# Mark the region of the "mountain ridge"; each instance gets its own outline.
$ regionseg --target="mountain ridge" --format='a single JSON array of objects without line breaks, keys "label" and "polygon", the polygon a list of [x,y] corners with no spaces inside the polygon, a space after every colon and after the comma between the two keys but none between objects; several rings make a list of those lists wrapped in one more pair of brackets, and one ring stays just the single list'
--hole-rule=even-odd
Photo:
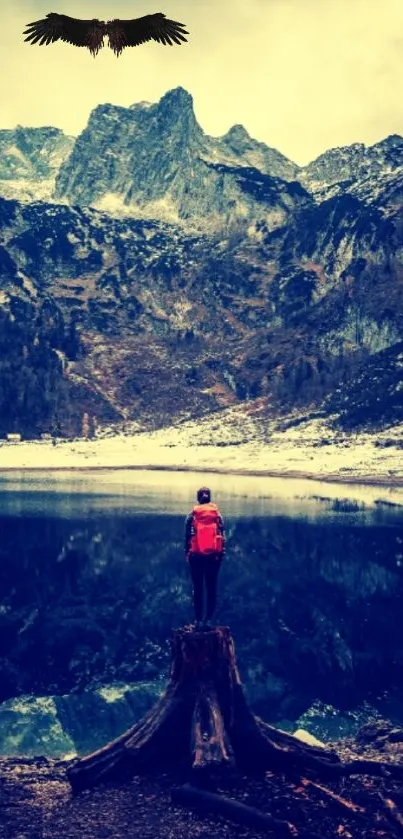
[{"label": "mountain ridge", "polygon": [[[0,153],[3,161],[0,170],[0,190],[5,197],[34,200],[33,190],[29,191],[22,181],[29,179],[26,174],[16,179],[12,156],[7,155],[7,142],[16,140],[18,153],[19,132],[28,131],[41,142],[49,129],[58,134],[58,166],[52,170],[53,180],[47,178],[46,185],[36,182],[36,196],[48,200],[91,206],[117,214],[144,215],[174,221],[205,220],[204,208],[198,215],[195,201],[186,208],[172,165],[181,153],[185,155],[186,165],[184,173],[188,186],[199,177],[196,192],[199,199],[204,176],[203,163],[253,169],[289,182],[297,181],[319,202],[341,191],[358,190],[358,195],[365,198],[368,177],[381,174],[389,183],[399,172],[402,176],[403,139],[395,134],[369,146],[359,143],[327,150],[303,168],[263,142],[253,139],[242,125],[236,124],[220,137],[211,137],[202,130],[194,115],[193,98],[184,88],[178,87],[164,94],[157,103],[135,103],[127,108],[109,103],[97,106],[91,111],[87,125],[76,138],[71,138],[58,129],[41,128],[35,129],[5,129],[0,132]],[[160,183],[155,177],[155,154],[149,162],[148,168],[135,162],[144,160],[147,149],[156,145],[156,136],[162,141],[164,134],[168,130],[170,145],[176,144],[176,154],[166,154],[163,167],[158,160],[161,173]],[[223,201],[239,201],[238,191],[230,198],[224,188],[223,200],[218,209],[218,217],[222,216]],[[105,149],[108,160],[102,178],[99,158]],[[170,179],[174,181],[172,197],[167,187]],[[228,224],[231,219],[224,213],[223,224]],[[240,215],[248,214],[248,208],[241,207]],[[78,161],[84,171],[77,171]],[[135,171],[137,184],[132,183]],[[112,154],[114,144],[118,149]]]},{"label": "mountain ridge", "polygon": [[[5,336],[14,335],[14,345],[4,340],[5,363],[0,368],[0,406],[4,406],[3,432],[17,425],[30,435],[57,428],[66,434],[79,433],[84,412],[101,423],[130,420],[151,428],[260,398],[266,406],[262,415],[276,415],[297,407],[316,409],[348,384],[356,412],[337,402],[344,423],[365,421],[357,406],[368,403],[368,423],[399,420],[399,400],[390,394],[388,417],[377,413],[377,395],[383,386],[399,388],[401,373],[399,343],[403,336],[402,250],[403,140],[395,134],[369,149],[362,144],[319,158],[304,180],[295,178],[295,164],[253,138],[237,123],[222,138],[208,138],[195,119],[191,94],[181,88],[169,91],[159,102],[126,107],[105,104],[93,109],[87,127],[72,144],[56,129],[21,129],[15,137],[0,131],[0,171],[11,176],[0,185],[14,183],[9,147],[17,139],[32,192],[38,170],[47,185],[55,177],[58,200],[44,199],[38,187],[35,198],[11,199],[8,192],[0,201],[0,308]],[[362,391],[370,389],[365,370],[373,371],[374,395],[365,402]],[[37,163],[38,145],[46,139],[44,161]],[[317,188],[318,171],[334,181]],[[358,179],[351,179],[353,160]],[[44,398],[36,394],[40,384]]]}]

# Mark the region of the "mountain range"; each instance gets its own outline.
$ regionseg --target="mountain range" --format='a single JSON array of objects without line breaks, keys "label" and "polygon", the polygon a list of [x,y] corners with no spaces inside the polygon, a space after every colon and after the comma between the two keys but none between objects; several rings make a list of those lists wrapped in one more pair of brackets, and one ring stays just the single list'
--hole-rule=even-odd
[{"label": "mountain range", "polygon": [[76,139],[53,127],[2,129],[0,137],[0,433],[19,431],[30,438],[46,431],[69,436],[82,432],[84,416],[90,427],[129,422],[131,428],[154,428],[244,402],[254,411],[258,400],[262,420],[301,408],[331,417],[333,422],[352,428],[393,424],[403,418],[403,138],[394,134],[369,147],[361,143],[330,150],[302,168],[271,147],[250,137],[243,125],[235,125],[221,138],[207,136],[195,118],[191,94],[177,87],[154,104],[141,102],[126,108],[105,103],[93,109],[83,132]]}]

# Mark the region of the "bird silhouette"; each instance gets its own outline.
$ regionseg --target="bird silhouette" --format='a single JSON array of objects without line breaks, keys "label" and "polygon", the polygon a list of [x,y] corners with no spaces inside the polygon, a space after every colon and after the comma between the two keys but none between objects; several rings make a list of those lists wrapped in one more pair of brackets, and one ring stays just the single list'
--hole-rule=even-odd
[{"label": "bird silhouette", "polygon": [[106,22],[97,19],[83,20],[56,13],[49,13],[45,18],[28,24],[23,34],[28,36],[24,39],[32,44],[47,45],[59,40],[81,47],[87,47],[95,57],[104,44],[104,39],[107,34],[109,46],[118,57],[126,47],[137,46],[150,40],[154,40],[164,45],[180,44],[187,41],[184,35],[189,34],[181,23],[167,19],[163,13],[156,13],[133,19],[125,20],[114,19]]}]

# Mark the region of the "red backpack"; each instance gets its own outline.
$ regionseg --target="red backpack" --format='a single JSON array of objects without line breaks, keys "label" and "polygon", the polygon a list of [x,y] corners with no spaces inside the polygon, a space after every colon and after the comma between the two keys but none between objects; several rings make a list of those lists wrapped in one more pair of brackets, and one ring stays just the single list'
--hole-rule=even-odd
[{"label": "red backpack", "polygon": [[222,552],[223,546],[223,536],[219,532],[219,513],[217,505],[211,502],[198,505],[193,508],[193,531],[190,544],[190,551],[194,553],[205,554],[214,554]]}]

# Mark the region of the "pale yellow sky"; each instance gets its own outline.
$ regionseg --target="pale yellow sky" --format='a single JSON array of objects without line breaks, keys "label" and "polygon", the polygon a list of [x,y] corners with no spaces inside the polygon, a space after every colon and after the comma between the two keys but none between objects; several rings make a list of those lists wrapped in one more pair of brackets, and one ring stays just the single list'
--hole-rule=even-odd
[{"label": "pale yellow sky", "polygon": [[[54,125],[75,136],[86,126],[90,111],[98,104],[108,102],[124,106],[143,100],[156,102],[166,91],[180,85],[192,93],[196,117],[205,132],[216,137],[223,134],[235,123],[242,123],[250,134],[303,165],[330,147],[359,142],[371,144],[393,133],[403,134],[403,0],[158,0],[151,2],[120,0],[2,0],[2,25],[0,33],[0,128],[12,128],[18,124],[29,126]],[[126,50],[118,60],[106,46],[94,60],[88,51],[60,43],[46,47],[32,46],[23,42],[22,32],[26,24],[52,11],[84,18],[129,18],[159,11],[185,24],[190,32],[189,44],[178,47],[166,47],[153,43]]]}]

